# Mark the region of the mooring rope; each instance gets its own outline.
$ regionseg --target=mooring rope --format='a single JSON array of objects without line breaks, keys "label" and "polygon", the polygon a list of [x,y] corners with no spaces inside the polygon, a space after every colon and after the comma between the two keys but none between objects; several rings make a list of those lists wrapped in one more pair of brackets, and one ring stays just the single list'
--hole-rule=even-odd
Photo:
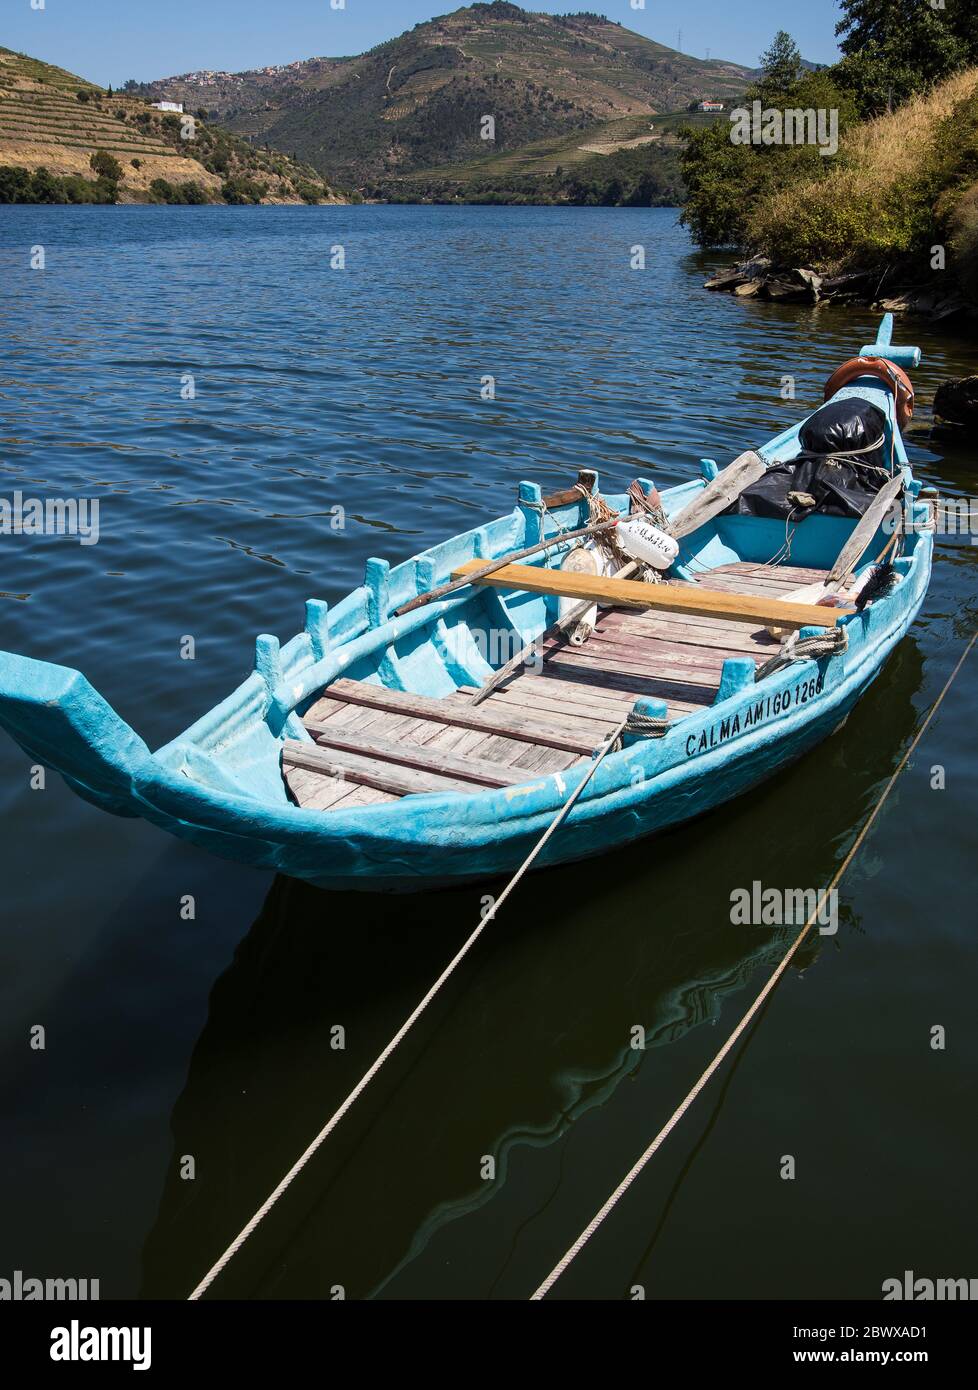
[{"label": "mooring rope", "polygon": [[827,889],[823,890],[818,903],[785,955],[726,1041],[643,1153],[564,1255],[531,1296],[531,1301],[542,1300],[631,1186],[713,1076],[775,988],[819,915],[826,899],[837,887],[867,837],[890,793],[930,725],[945,697],[978,639],[978,630],[971,638],[911,743],[898,764]]},{"label": "mooring rope", "polygon": [[837,626],[823,632],[800,639],[797,630],[792,631],[782,642],[779,651],[755,671],[755,684],[774,672],[797,661],[816,660],[843,652],[848,649],[848,634],[845,627]]},{"label": "mooring rope", "polygon": [[592,760],[586,774],[563,803],[543,834],[484,917],[399,1029],[309,1145],[189,1295],[188,1301],[199,1300],[310,1160],[381,1068],[475,944],[561,824],[593,777],[606,755],[617,748],[622,734],[632,717],[631,713],[609,733]]}]

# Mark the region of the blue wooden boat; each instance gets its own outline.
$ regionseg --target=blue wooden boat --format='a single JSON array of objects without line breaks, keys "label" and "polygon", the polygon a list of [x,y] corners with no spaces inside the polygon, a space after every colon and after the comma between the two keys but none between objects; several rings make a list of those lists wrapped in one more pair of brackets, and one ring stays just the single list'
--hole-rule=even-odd
[{"label": "blue wooden boat", "polygon": [[[76,670],[0,651],[0,722],[33,760],[58,771],[81,796],[116,815],[138,815],[217,854],[323,885],[372,891],[407,891],[508,873],[520,864],[589,770],[594,774],[537,863],[550,864],[591,856],[685,821],[740,794],[835,732],[915,619],[928,587],[932,556],[931,507],[910,471],[899,424],[897,384],[877,362],[916,366],[919,349],[893,346],[891,316],[823,411],[847,399],[875,406],[882,416],[889,491],[899,488],[902,531],[874,524],[837,609],[781,598],[821,584],[871,515],[839,515],[806,506],[789,520],[740,507],[751,491],[731,488],[730,504],[684,533],[667,583],[641,585],[652,606],[603,605],[593,634],[582,646],[548,638],[539,669],[524,669],[476,705],[475,694],[516,649],[550,629],[569,581],[562,566],[572,542],[563,541],[486,582],[470,583],[399,617],[396,610],[462,572],[587,524],[594,502],[578,490],[545,506],[537,484],[523,483],[515,510],[393,567],[378,558],[367,561],[364,584],[334,605],[308,600],[303,630],[283,645],[270,634],[257,637],[255,670],[232,694],[172,742],[153,752]],[[703,459],[700,477],[658,494],[670,524],[724,487],[730,473]],[[751,455],[764,477],[803,456],[802,421]],[[889,582],[859,610],[852,598],[886,550]],[[789,641],[769,634],[771,604],[791,615]],[[592,761],[631,710],[634,716],[595,772]],[[626,494],[601,496],[601,505],[624,517],[634,503]]]}]

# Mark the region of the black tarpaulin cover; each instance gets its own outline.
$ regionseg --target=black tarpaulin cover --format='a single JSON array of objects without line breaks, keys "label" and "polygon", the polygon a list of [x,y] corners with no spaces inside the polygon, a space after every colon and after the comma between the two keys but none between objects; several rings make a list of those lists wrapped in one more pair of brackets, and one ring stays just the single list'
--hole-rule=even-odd
[{"label": "black tarpaulin cover", "polygon": [[[879,409],[865,400],[852,397],[827,403],[804,424],[798,437],[803,451],[790,462],[773,465],[728,508],[726,514],[799,520],[814,514],[854,517],[863,515],[889,476],[884,449],[885,418]],[[815,507],[808,507],[789,497],[789,493],[806,494],[815,499]]]}]

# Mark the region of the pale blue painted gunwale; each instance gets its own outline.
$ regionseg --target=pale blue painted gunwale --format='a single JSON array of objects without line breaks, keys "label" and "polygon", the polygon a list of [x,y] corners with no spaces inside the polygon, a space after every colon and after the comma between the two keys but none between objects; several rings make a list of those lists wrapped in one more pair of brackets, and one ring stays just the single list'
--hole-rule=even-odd
[{"label": "pale blue painted gunwale", "polygon": [[[368,560],[364,584],[331,608],[317,599],[307,602],[304,629],[283,646],[270,634],[257,638],[255,672],[221,703],[155,755],[76,670],[0,651],[0,722],[33,760],[59,771],[79,794],[114,814],[137,815],[220,855],[331,887],[400,892],[497,875],[515,870],[584,774],[586,763],[515,786],[468,795],[430,794],[346,810],[308,811],[289,802],[279,768],[283,740],[308,738],[300,716],[335,678],[346,676],[436,697],[484,680],[491,671],[471,633],[512,627],[524,640],[538,635],[554,616],[555,599],[471,588],[398,619],[388,615],[410,598],[442,582],[465,559],[501,556],[540,537],[539,487],[524,483],[514,512],[442,543],[392,569],[381,559]],[[889,596],[845,620],[849,649],[828,659],[800,663],[742,688],[735,663],[726,673],[714,705],[675,722],[663,739],[635,740],[607,757],[539,861],[547,865],[595,855],[715,808],[779,769],[835,731],[916,618],[930,580],[933,539],[930,530],[913,526],[896,565],[902,580]],[[784,524],[759,518],[721,517],[686,539],[678,561],[686,573],[740,560],[767,561],[784,542]],[[811,517],[795,530],[791,563],[829,568],[854,523],[843,518]],[[866,376],[838,393],[867,399],[884,411],[916,525],[927,519],[894,417],[892,396],[876,379]],[[917,365],[919,349],[891,347],[892,319],[888,314],[862,355],[885,353],[905,365]],[[704,459],[700,478],[662,492],[667,512],[673,515],[716,473],[716,463]],[[799,423],[760,449],[768,463],[792,457],[798,450]],[[546,518],[546,535],[584,518],[575,505]],[[889,537],[880,530],[866,557],[867,565]],[[604,498],[621,513],[627,510],[626,495]],[[563,550],[557,547],[543,563],[558,564]]]}]

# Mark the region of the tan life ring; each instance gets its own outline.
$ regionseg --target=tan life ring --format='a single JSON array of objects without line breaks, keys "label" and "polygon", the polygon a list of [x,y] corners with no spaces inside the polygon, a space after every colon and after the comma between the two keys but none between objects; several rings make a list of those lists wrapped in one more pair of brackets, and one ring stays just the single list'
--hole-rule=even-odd
[{"label": "tan life ring", "polygon": [[897,422],[902,432],[914,414],[914,388],[908,376],[898,365],[883,357],[858,357],[848,360],[836,369],[826,382],[824,390],[824,400],[828,401],[839,390],[861,376],[874,376],[887,386],[894,395]]}]

